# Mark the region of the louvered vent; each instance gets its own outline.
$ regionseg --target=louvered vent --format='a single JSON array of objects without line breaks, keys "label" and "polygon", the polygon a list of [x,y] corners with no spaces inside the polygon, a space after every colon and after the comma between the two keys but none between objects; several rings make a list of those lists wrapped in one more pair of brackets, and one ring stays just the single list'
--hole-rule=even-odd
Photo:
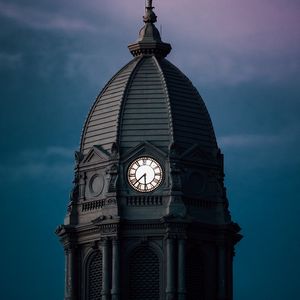
[{"label": "louvered vent", "polygon": [[200,300],[204,299],[203,280],[203,266],[200,252],[197,248],[193,248],[189,252],[188,251],[186,268],[187,268],[186,272],[187,276],[186,278],[187,290],[187,299],[190,300]]},{"label": "louvered vent", "polygon": [[130,300],[160,300],[160,270],[159,259],[153,250],[149,247],[140,247],[135,251],[134,251],[130,258],[129,267],[129,276],[130,274],[129,288]]},{"label": "louvered vent", "polygon": [[90,261],[88,268],[88,300],[101,300],[102,280],[102,253],[98,250],[93,256]]}]

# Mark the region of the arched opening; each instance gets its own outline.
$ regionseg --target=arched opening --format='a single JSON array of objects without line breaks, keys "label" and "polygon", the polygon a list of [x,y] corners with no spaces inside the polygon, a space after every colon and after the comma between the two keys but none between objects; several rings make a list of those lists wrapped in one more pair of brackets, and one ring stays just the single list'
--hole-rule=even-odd
[{"label": "arched opening", "polygon": [[158,255],[148,246],[141,246],[134,250],[131,254],[129,260],[129,300],[160,300],[160,263]]},{"label": "arched opening", "polygon": [[90,255],[91,256],[88,262],[87,269],[87,299],[90,300],[101,300],[102,282],[102,255],[101,251],[97,251]]},{"label": "arched opening", "polygon": [[186,284],[187,296],[187,300],[200,300],[204,299],[204,286],[203,281],[204,277],[204,271],[202,258],[200,250],[198,247],[192,247],[187,251],[186,268]]}]

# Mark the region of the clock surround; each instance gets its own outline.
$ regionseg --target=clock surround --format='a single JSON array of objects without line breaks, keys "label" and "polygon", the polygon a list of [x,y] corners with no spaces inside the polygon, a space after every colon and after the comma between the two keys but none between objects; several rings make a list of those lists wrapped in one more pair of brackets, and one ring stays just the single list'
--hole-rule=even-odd
[{"label": "clock surround", "polygon": [[162,181],[163,177],[163,171],[161,166],[157,160],[149,156],[144,156],[137,158],[131,162],[128,168],[127,173],[127,179],[130,186],[132,188],[136,191],[140,192],[145,193],[151,192],[157,189],[160,185]]}]

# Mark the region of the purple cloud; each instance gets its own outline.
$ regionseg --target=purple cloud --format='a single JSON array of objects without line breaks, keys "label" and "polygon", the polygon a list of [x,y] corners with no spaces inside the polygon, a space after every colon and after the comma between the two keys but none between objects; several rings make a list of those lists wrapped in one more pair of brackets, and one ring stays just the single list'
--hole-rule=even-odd
[{"label": "purple cloud", "polygon": [[[193,72],[193,76],[199,77],[201,82],[213,83],[216,81],[231,84],[237,84],[257,79],[275,82],[294,78],[298,72],[300,63],[299,55],[300,51],[300,32],[299,28],[300,10],[300,2],[289,0],[228,0],[218,1],[206,0],[200,1],[192,0],[186,1],[174,0],[172,1],[154,1],[159,19],[159,23],[163,23],[164,39],[171,42],[175,48],[173,52],[180,67],[186,67]],[[124,19],[124,23],[134,22],[138,15],[137,10],[142,10],[143,2],[136,0],[118,1],[117,5],[108,5],[106,0],[104,6],[114,18]]]},{"label": "purple cloud", "polygon": [[[273,83],[286,82],[299,77],[300,61],[300,32],[298,24],[300,17],[300,6],[299,1],[289,0],[204,0],[200,1],[192,0],[183,1],[179,0],[160,1],[154,0],[158,17],[158,27],[163,24],[163,39],[172,44],[173,50],[170,57],[185,73],[188,69],[189,77],[198,79],[194,84],[219,84],[236,85],[247,82],[256,81],[263,81]],[[0,15],[7,17],[34,29],[76,31],[84,31],[86,34],[84,43],[89,42],[95,47],[95,52],[84,53],[79,50],[68,49],[70,58],[66,67],[69,76],[79,65],[72,65],[72,61],[80,60],[80,64],[93,76],[97,71],[93,60],[81,59],[78,54],[87,55],[92,58],[100,54],[96,47],[109,55],[112,51],[112,43],[102,43],[108,39],[118,41],[121,37],[129,43],[134,41],[137,37],[138,30],[142,25],[142,18],[144,6],[144,1],[138,0],[116,1],[108,0],[88,0],[84,1],[76,0],[62,0],[58,3],[48,3],[49,7],[40,8],[6,3],[0,0]],[[106,69],[110,69],[111,61],[104,59],[100,64]],[[98,44],[94,41],[97,34]]]}]

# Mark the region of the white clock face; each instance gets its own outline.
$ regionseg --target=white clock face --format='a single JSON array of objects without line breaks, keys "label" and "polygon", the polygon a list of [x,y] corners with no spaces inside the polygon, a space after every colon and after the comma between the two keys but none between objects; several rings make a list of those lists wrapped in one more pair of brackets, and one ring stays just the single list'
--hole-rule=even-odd
[{"label": "white clock face", "polygon": [[157,161],[149,157],[140,157],[131,163],[128,170],[128,180],[131,186],[136,190],[140,192],[148,192],[152,191],[157,188],[160,184],[162,180],[163,175],[161,167]]}]

